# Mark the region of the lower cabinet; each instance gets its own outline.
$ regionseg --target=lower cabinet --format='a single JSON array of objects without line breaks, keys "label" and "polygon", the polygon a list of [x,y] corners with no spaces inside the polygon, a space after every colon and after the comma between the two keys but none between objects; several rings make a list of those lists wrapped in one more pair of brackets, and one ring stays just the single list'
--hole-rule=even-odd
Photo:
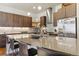
[{"label": "lower cabinet", "polygon": [[6,46],[6,36],[4,35],[0,35],[0,48],[5,48]]},{"label": "lower cabinet", "polygon": [[76,39],[74,38],[68,38],[62,37],[64,38],[59,38],[57,41],[57,50],[60,51],[68,53],[74,55],[76,55]]}]

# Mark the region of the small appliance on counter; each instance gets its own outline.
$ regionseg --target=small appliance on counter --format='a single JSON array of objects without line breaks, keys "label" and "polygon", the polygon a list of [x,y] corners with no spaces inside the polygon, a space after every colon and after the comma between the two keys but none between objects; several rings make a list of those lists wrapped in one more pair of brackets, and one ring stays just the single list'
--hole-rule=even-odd
[{"label": "small appliance on counter", "polygon": [[58,27],[54,27],[53,29],[53,33],[54,35],[58,35]]}]

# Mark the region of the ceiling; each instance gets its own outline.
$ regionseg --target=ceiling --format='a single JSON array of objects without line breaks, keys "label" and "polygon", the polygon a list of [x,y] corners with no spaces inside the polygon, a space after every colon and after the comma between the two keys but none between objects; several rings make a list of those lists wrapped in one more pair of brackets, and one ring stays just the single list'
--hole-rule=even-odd
[{"label": "ceiling", "polygon": [[[27,12],[36,13],[36,14],[41,12],[45,10],[50,7],[52,7],[58,5],[58,3],[0,3],[0,5],[1,5],[13,8]],[[42,10],[34,9],[33,10],[33,6],[37,7],[38,6],[42,6]]]}]

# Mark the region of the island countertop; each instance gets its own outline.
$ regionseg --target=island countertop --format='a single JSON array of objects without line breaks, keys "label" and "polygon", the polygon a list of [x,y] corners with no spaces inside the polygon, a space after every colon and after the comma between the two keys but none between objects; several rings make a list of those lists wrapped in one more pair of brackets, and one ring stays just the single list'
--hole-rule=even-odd
[{"label": "island countertop", "polygon": [[54,48],[54,44],[56,39],[55,40],[56,36],[52,36],[45,34],[44,37],[40,37],[39,39],[34,39],[30,36],[33,35],[41,35],[39,34],[17,34],[15,35],[8,35],[6,36],[10,39],[13,39],[19,42],[24,43],[30,44],[34,46],[40,47],[49,48],[51,49]]}]

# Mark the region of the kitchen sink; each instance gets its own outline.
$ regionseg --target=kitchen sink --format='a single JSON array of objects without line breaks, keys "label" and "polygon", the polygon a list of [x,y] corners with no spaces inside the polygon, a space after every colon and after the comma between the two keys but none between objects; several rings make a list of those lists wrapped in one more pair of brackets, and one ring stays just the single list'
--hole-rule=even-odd
[{"label": "kitchen sink", "polygon": [[31,38],[34,39],[38,39],[42,36],[38,35],[31,35]]}]

